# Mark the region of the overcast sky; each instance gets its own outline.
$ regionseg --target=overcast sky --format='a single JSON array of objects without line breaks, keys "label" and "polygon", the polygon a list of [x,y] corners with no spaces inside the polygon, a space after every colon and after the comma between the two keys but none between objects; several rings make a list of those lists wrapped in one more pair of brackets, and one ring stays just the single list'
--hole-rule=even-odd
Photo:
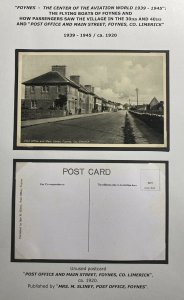
[{"label": "overcast sky", "polygon": [[106,53],[105,55],[98,53],[94,54],[78,53],[64,54],[60,53],[56,55],[52,53],[40,53],[35,55],[24,53],[22,63],[23,61],[22,81],[28,80],[35,77],[50,71],[52,65],[67,65],[67,78],[71,75],[80,75],[80,83],[84,85],[89,84],[95,87],[95,93],[109,100],[124,103],[128,102],[128,98],[134,104],[136,100],[136,94],[135,89],[139,88],[139,103],[149,103],[154,96],[160,101],[163,100],[163,79],[165,76],[163,72],[164,59],[162,54],[146,53],[143,55],[138,55],[134,53],[126,54]]}]

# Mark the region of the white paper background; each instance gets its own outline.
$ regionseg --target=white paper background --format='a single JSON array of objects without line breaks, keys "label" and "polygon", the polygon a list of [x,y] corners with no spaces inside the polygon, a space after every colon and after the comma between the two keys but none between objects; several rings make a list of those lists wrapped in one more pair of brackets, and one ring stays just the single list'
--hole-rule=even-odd
[{"label": "white paper background", "polygon": [[[1,107],[0,111],[1,127],[1,188],[0,233],[0,262],[1,266],[0,281],[0,294],[2,299],[36,299],[40,300],[55,299],[138,299],[146,300],[153,299],[183,300],[184,296],[183,278],[184,274],[184,257],[183,253],[184,239],[183,230],[184,226],[183,175],[183,136],[184,120],[183,116],[184,108],[183,94],[184,62],[183,48],[184,44],[184,38],[183,34],[184,22],[183,14],[184,8],[184,1],[153,1],[124,1],[123,5],[139,4],[162,5],[167,6],[166,23],[165,28],[142,28],[138,30],[130,28],[125,31],[121,29],[114,29],[119,35],[117,39],[107,40],[100,39],[96,42],[86,39],[76,41],[64,39],[59,31],[49,28],[45,30],[17,28],[15,24],[15,17],[17,13],[14,9],[14,5],[38,4],[38,1],[8,1],[1,2],[1,54],[0,58],[1,70],[0,76],[1,92]],[[34,282],[33,278],[24,278],[23,271],[57,272],[68,271],[68,265],[58,264],[42,264],[10,263],[11,204],[12,186],[12,158],[22,158],[75,159],[133,159],[170,160],[170,206],[169,221],[170,225],[169,236],[169,265],[107,265],[108,272],[151,272],[155,275],[152,280],[134,279],[132,283],[146,283],[149,287],[145,290],[101,289],[96,290],[78,289],[73,290],[69,289],[46,290],[40,289],[27,289],[27,282]],[[73,49],[122,49],[139,50],[149,49],[153,50],[164,49],[170,50],[170,139],[171,149],[169,153],[151,152],[110,152],[98,151],[92,152],[88,151],[13,151],[14,81],[14,48]],[[99,5],[99,1],[87,1],[73,1],[73,4],[93,4]],[[39,0],[40,5],[51,4],[55,3],[61,5],[61,1],[47,1]],[[35,281],[45,283],[48,281],[41,278]],[[111,0],[104,0],[103,4],[112,4]],[[68,5],[68,1],[62,1],[62,5]],[[121,6],[122,1],[118,1]]]}]

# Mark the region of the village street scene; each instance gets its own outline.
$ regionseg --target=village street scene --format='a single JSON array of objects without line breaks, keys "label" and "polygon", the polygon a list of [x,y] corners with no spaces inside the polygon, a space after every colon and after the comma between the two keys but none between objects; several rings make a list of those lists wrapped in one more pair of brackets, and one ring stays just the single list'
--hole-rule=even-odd
[{"label": "village street scene", "polygon": [[[29,65],[28,71],[23,71],[21,86],[22,91],[21,98],[21,143],[27,143],[79,144],[117,144],[121,145],[126,144],[164,144],[164,122],[165,100],[164,91],[163,56],[152,56],[144,55],[140,56],[132,55],[128,56],[112,55],[74,55],[63,55],[59,58],[52,55],[52,57],[34,55],[28,57],[25,55],[23,66]],[[52,64],[52,62],[61,62],[66,64]]]}]

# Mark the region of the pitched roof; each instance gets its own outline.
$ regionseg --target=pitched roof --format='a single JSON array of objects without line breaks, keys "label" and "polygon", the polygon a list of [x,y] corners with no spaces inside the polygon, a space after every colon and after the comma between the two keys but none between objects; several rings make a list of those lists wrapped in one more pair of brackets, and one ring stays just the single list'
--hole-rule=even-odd
[{"label": "pitched roof", "polygon": [[79,83],[76,83],[70,79],[70,81],[75,83],[78,87],[80,91],[86,94],[90,94],[93,95],[95,94],[88,89]]},{"label": "pitched roof", "polygon": [[88,94],[90,94],[94,96],[95,96],[94,92],[90,91],[88,88],[84,88],[87,90]]},{"label": "pitched roof", "polygon": [[85,93],[88,94],[89,94],[89,92],[84,86],[79,83],[78,86],[79,84],[79,89],[80,91]]},{"label": "pitched roof", "polygon": [[159,103],[159,102],[155,96],[151,101],[150,104],[155,103]]},{"label": "pitched roof", "polygon": [[79,88],[79,84],[78,86],[76,83],[65,77],[60,75],[59,72],[55,71],[49,71],[49,72],[24,82],[22,83],[25,85],[42,85],[59,84],[69,84],[77,88]]}]

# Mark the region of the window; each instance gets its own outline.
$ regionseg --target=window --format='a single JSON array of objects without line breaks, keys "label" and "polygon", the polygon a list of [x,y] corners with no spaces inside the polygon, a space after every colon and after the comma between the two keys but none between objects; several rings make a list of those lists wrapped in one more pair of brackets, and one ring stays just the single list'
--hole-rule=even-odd
[{"label": "window", "polygon": [[30,91],[31,93],[35,93],[35,86],[30,86]]},{"label": "window", "polygon": [[49,92],[49,86],[45,85],[43,86],[42,87],[42,92],[47,93]]},{"label": "window", "polygon": [[61,86],[57,86],[57,93],[61,93],[61,90],[62,92]]},{"label": "window", "polygon": [[70,86],[68,86],[69,93],[71,93],[72,95],[73,90],[74,89]]},{"label": "window", "polygon": [[37,101],[35,100],[31,100],[31,109],[37,109]]},{"label": "window", "polygon": [[78,90],[75,88],[71,86],[69,86],[69,93],[71,93],[73,95],[77,96],[78,94]]}]

